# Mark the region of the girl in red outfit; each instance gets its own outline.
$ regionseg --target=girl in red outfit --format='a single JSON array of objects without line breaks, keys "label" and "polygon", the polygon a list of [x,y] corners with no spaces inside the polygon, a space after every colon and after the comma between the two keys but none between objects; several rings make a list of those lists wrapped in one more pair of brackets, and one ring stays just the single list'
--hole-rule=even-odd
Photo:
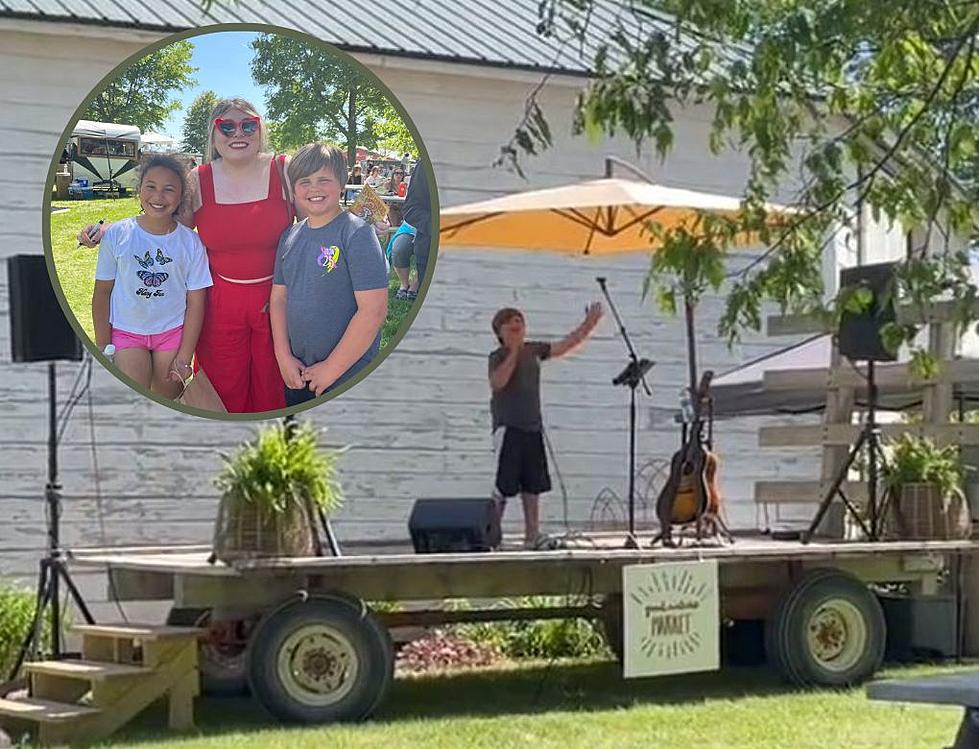
[{"label": "girl in red outfit", "polygon": [[[185,212],[178,217],[182,224],[196,228],[206,248],[214,286],[209,290],[203,326],[196,350],[197,367],[204,369],[229,412],[254,413],[284,408],[284,390],[273,348],[268,310],[274,260],[279,236],[293,221],[293,207],[284,175],[286,158],[265,152],[266,129],[255,107],[245,99],[233,98],[220,101],[213,110],[205,163],[191,171],[189,181],[190,195]],[[92,247],[99,242],[106,227],[89,226],[79,234],[79,241]]]}]

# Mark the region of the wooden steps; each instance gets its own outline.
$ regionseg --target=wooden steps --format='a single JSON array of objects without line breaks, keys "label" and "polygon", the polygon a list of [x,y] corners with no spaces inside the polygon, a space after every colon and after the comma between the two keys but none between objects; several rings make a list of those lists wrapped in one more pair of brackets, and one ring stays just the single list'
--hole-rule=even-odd
[{"label": "wooden steps", "polygon": [[80,705],[63,703],[31,697],[20,699],[8,699],[0,698],[0,715],[7,715],[20,719],[48,723],[61,723],[99,715],[101,710]]},{"label": "wooden steps", "polygon": [[72,628],[73,631],[87,637],[98,637],[112,639],[128,639],[146,641],[152,641],[170,638],[184,638],[189,636],[202,637],[208,633],[206,629],[160,625],[126,624],[124,625],[77,625]]},{"label": "wooden steps", "polygon": [[137,624],[79,625],[72,630],[81,635],[83,660],[42,661],[24,664],[24,672],[28,679],[29,697],[0,699],[0,727],[15,737],[30,732],[38,745],[89,743],[109,736],[159,699],[166,698],[169,706],[169,725],[172,730],[193,729],[193,699],[200,692],[197,665],[198,640],[206,631],[201,629]]},{"label": "wooden steps", "polygon": [[46,661],[27,663],[23,666],[28,674],[41,674],[94,681],[100,681],[116,677],[144,676],[151,671],[140,666],[92,661],[68,660],[61,661]]}]

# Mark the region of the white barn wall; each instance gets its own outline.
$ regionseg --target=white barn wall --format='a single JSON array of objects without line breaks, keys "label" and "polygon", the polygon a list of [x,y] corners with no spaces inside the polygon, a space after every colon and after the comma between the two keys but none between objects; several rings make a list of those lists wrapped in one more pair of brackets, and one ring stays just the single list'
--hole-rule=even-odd
[{"label": "white barn wall", "polygon": [[[645,260],[638,257],[611,262],[509,253],[446,253],[440,257],[428,297],[411,330],[391,356],[361,385],[311,414],[317,423],[329,427],[329,441],[352,446],[343,460],[342,476],[347,501],[335,524],[342,538],[403,537],[410,505],[416,497],[484,495],[492,476],[485,357],[494,344],[488,322],[496,307],[515,304],[526,310],[533,335],[555,338],[577,323],[586,302],[600,297],[593,276],[605,275],[639,352],[659,362],[652,374],[653,398],[641,401],[639,458],[670,455],[678,440],[671,418],[685,377],[681,325],[639,302]],[[216,508],[211,479],[220,466],[220,455],[251,434],[254,426],[188,417],[140,397],[98,367],[93,380],[91,423],[85,401],[75,412],[61,448],[61,478],[65,488],[64,539],[67,545],[208,542]],[[0,184],[4,252],[41,252],[42,186],[62,128],[81,99],[107,71],[151,37],[119,31],[111,45],[101,38],[77,36],[67,45],[56,36],[0,29],[0,122],[5,168]],[[430,152],[444,206],[528,186],[518,178],[488,166],[516,124],[535,75],[364,56],[409,110]],[[587,520],[595,496],[605,485],[625,494],[627,393],[609,384],[624,362],[624,349],[610,321],[587,347],[572,359],[544,366],[545,417],[557,454],[556,466],[567,487],[571,520]],[[0,574],[26,576],[44,540],[41,501],[45,472],[45,365],[10,365],[5,277],[0,285],[0,435]],[[757,419],[719,424],[717,440],[722,459],[721,480],[733,526],[755,527],[754,479],[815,476],[815,454],[757,450]],[[534,187],[601,175],[605,153],[634,157],[629,143],[594,146],[568,132],[575,87],[558,81],[546,89],[543,101],[555,133],[555,148],[528,164]],[[744,161],[733,155],[713,160],[705,153],[707,118],[697,111],[678,124],[675,152],[665,165],[648,158],[641,165],[668,184],[735,193],[743,183]],[[731,350],[713,334],[722,304],[712,297],[700,311],[701,366],[721,371],[787,343],[753,337]],[[545,519],[553,525],[562,517],[561,494],[557,489],[545,502]],[[59,388],[67,393],[76,365],[60,366]],[[89,579],[85,590],[100,594],[98,581]],[[511,524],[519,521],[519,511],[511,509]]]}]

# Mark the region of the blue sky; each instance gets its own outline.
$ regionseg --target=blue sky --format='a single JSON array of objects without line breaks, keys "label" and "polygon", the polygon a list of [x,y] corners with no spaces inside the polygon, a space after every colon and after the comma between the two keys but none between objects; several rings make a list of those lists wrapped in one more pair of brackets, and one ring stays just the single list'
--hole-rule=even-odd
[{"label": "blue sky", "polygon": [[248,44],[259,34],[255,32],[220,32],[193,37],[189,40],[194,46],[191,66],[198,69],[193,76],[198,82],[196,86],[177,93],[176,98],[182,102],[182,108],[173,114],[159,131],[180,140],[185,116],[190,105],[199,94],[209,89],[215,92],[219,98],[239,96],[251,101],[258,109],[261,115],[265,116],[265,87],[256,85],[252,79],[250,66],[253,54]]}]

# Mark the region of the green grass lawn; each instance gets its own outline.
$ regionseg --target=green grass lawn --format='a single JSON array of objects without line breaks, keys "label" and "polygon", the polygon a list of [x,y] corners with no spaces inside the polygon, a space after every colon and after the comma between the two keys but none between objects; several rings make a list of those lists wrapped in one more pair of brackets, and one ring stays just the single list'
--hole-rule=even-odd
[{"label": "green grass lawn", "polygon": [[[121,198],[84,201],[53,201],[54,208],[68,208],[69,210],[51,215],[51,243],[54,261],[60,283],[70,307],[87,335],[94,340],[94,330],[91,317],[91,303],[97,254],[97,249],[79,248],[76,237],[80,229],[101,219],[111,223],[138,213],[140,207],[134,198]],[[389,292],[389,305],[388,316],[382,330],[382,349],[398,331],[411,307],[411,303],[394,299],[399,284],[396,277],[392,271]]]},{"label": "green grass lawn", "polygon": [[[657,747],[715,749],[934,749],[951,744],[962,713],[959,709],[870,702],[861,689],[796,692],[780,683],[766,668],[729,669],[718,673],[629,681],[620,679],[617,666],[604,662],[502,666],[494,669],[398,679],[376,718],[365,724],[310,727],[278,725],[247,700],[199,700],[197,707],[198,733],[192,737],[164,736],[162,710],[104,747],[244,749],[401,749],[460,749],[464,747],[558,749],[616,749]],[[914,667],[890,670],[881,676],[902,677],[937,672],[937,668]]]}]

